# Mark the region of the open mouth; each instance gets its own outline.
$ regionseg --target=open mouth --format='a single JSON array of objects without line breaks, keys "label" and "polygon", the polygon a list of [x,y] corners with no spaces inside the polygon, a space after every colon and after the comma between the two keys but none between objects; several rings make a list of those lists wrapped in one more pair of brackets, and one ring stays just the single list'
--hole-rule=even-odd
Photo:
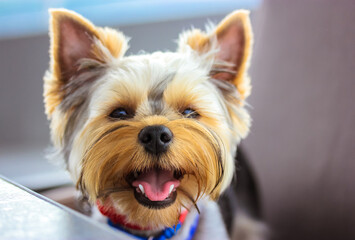
[{"label": "open mouth", "polygon": [[142,172],[132,172],[126,177],[127,182],[131,185],[134,190],[134,195],[137,201],[144,206],[149,208],[160,209],[165,208],[169,206],[175,202],[177,195],[176,190],[180,184],[180,180],[182,179],[183,175],[181,171],[175,170],[166,170],[158,168],[151,168],[153,169],[148,169]]}]

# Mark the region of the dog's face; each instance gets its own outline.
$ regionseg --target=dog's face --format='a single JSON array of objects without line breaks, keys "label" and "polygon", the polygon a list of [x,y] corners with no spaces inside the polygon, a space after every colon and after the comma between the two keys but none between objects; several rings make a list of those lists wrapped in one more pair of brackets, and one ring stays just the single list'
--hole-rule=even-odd
[{"label": "dog's face", "polygon": [[45,102],[46,112],[51,122],[51,132],[53,144],[64,159],[71,174],[78,187],[93,203],[98,201],[108,208],[112,208],[119,214],[125,215],[128,222],[152,229],[157,229],[175,224],[182,209],[191,207],[201,198],[216,198],[229,185],[234,173],[234,156],[237,144],[248,132],[250,123],[249,116],[244,107],[244,100],[249,94],[250,88],[247,70],[252,41],[252,35],[247,11],[237,11],[226,17],[218,26],[207,33],[194,29],[180,34],[178,50],[174,52],[158,52],[144,55],[124,56],[128,46],[128,39],[121,33],[108,28],[99,28],[75,13],[64,10],[52,10],[51,15],[51,65],[45,76]]}]

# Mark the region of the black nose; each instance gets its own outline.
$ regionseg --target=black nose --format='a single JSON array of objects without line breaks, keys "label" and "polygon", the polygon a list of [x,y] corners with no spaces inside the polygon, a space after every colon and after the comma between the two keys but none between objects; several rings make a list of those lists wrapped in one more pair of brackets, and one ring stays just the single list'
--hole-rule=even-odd
[{"label": "black nose", "polygon": [[173,136],[172,133],[169,128],[166,127],[162,125],[151,125],[153,126],[148,126],[142,129],[138,135],[138,138],[140,142],[144,147],[146,151],[155,154],[159,154],[167,151],[168,147],[172,141]]}]

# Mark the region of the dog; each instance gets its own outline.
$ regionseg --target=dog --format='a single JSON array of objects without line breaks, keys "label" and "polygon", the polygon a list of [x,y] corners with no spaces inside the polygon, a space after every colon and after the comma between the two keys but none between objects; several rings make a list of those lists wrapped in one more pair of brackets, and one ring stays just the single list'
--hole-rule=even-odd
[{"label": "dog", "polygon": [[216,201],[229,186],[235,173],[235,154],[238,143],[248,135],[251,121],[245,102],[251,91],[250,79],[247,72],[252,49],[253,37],[248,10],[239,10],[231,13],[215,26],[210,24],[205,31],[193,28],[179,34],[177,52],[159,52],[126,56],[129,38],[114,29],[97,27],[88,20],[76,13],[65,9],[50,9],[50,66],[44,77],[44,94],[45,112],[50,122],[51,140],[56,151],[56,157],[61,158],[80,192],[111,226],[144,239],[229,239]]}]

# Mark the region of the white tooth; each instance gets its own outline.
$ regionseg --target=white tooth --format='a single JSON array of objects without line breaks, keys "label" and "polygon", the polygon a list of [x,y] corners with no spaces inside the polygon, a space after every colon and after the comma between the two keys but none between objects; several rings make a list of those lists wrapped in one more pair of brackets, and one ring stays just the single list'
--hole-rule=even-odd
[{"label": "white tooth", "polygon": [[140,184],[139,183],[139,188],[143,194],[145,194],[143,186]]},{"label": "white tooth", "polygon": [[170,187],[169,191],[169,195],[171,193],[174,188],[174,187],[173,183]]}]

